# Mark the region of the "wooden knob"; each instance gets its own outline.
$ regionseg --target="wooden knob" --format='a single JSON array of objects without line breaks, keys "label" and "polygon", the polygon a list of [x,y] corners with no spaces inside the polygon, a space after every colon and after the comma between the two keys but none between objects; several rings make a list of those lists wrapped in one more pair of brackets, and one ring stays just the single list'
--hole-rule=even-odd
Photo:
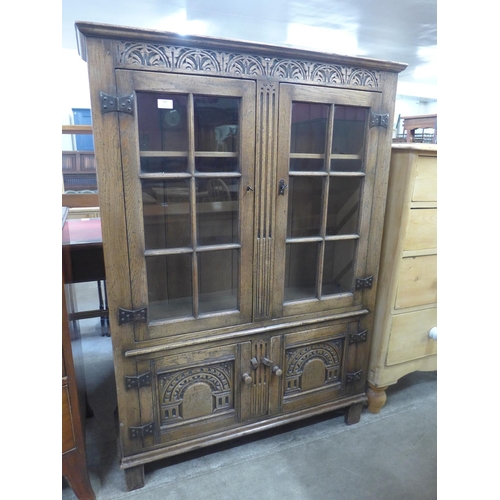
[{"label": "wooden knob", "polygon": [[252,378],[248,373],[244,373],[242,376],[242,379],[245,384],[250,384],[252,382]]},{"label": "wooden knob", "polygon": [[274,366],[272,370],[272,371],[276,376],[280,377],[282,375],[282,371],[278,366]]}]

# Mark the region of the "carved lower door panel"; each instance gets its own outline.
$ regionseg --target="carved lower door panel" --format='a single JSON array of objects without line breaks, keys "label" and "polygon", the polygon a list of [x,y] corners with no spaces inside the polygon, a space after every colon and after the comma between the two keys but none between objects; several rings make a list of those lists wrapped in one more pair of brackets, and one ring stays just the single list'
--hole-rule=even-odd
[{"label": "carved lower door panel", "polygon": [[285,361],[283,397],[283,412],[291,412],[334,401],[343,397],[353,394],[353,382],[357,377],[356,369],[351,371],[350,367],[356,364],[355,344],[351,342],[351,334],[355,335],[359,329],[357,321],[324,327],[313,330],[296,332],[285,336]]},{"label": "carved lower door panel", "polygon": [[200,350],[189,351],[179,354],[160,357],[138,362],[138,373],[151,373],[151,385],[140,389],[141,428],[146,428],[150,424],[150,432],[143,433],[143,446],[147,448],[159,445],[179,443],[235,426],[241,420],[247,418],[247,405],[242,403],[242,398],[246,399],[249,388],[241,374],[242,358],[249,360],[251,347],[249,342]]}]

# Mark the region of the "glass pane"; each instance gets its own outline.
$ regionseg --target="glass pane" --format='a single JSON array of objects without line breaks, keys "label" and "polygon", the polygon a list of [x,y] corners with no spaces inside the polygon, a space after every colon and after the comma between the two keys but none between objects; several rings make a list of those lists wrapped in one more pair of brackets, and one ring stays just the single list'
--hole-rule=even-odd
[{"label": "glass pane", "polygon": [[325,171],[324,164],[324,159],[317,159],[295,158],[291,158],[290,161],[290,171],[302,171],[306,172],[311,171]]},{"label": "glass pane", "polygon": [[196,205],[197,215],[197,236],[198,246],[222,244],[239,242],[238,226],[239,214],[239,200],[238,196],[239,188],[239,179],[227,179],[214,178],[210,179],[197,179],[196,183],[197,193],[197,201]]},{"label": "glass pane", "polygon": [[217,311],[232,310],[238,309],[237,291],[238,285],[239,250],[226,250],[197,253],[198,261],[199,291],[199,313],[208,313]]},{"label": "glass pane", "polygon": [[364,144],[365,126],[367,111],[365,108],[352,107],[348,106],[335,106],[333,137],[332,153],[337,154],[362,154]]},{"label": "glass pane", "polygon": [[361,159],[333,159],[331,162],[331,172],[363,172],[363,163]]},{"label": "glass pane", "polygon": [[145,246],[146,250],[151,249],[187,247],[191,247],[191,224],[189,194],[189,180],[185,179],[177,180],[142,180]]},{"label": "glass pane", "polygon": [[192,254],[177,254],[173,255],[147,257],[146,262],[148,289],[149,307],[148,313],[151,320],[156,320],[192,316],[192,273],[191,268],[192,258]]},{"label": "glass pane", "polygon": [[137,93],[137,100],[140,150],[145,151],[186,151],[188,147],[187,97],[187,96],[173,94],[145,93]]},{"label": "glass pane", "polygon": [[325,144],[328,121],[329,105],[294,102],[292,105],[292,119],[291,138],[290,153],[298,153],[325,154]]},{"label": "glass pane", "polygon": [[325,242],[325,247],[322,288],[322,296],[335,294],[345,292],[351,292],[353,288],[354,259],[357,240],[343,240],[339,241],[329,241]]},{"label": "glass pane", "polygon": [[236,158],[223,158],[197,157],[195,160],[195,168],[198,173],[237,172],[239,171],[239,159],[235,157]]},{"label": "glass pane", "polygon": [[318,252],[318,243],[314,242],[312,243],[301,243],[287,244],[285,270],[285,280],[284,301],[290,301],[316,297],[316,280]]},{"label": "glass pane", "polygon": [[186,173],[188,170],[188,166],[187,157],[175,158],[154,158],[142,157],[140,162],[141,166],[141,173]]},{"label": "glass pane", "polygon": [[360,204],[361,187],[362,179],[349,177],[341,177],[331,176],[328,197],[328,209],[326,235],[358,234],[358,224]]},{"label": "glass pane", "polygon": [[320,177],[289,177],[289,184],[288,212],[287,235],[288,238],[302,237],[319,236],[320,232],[322,201],[322,196],[324,180]]},{"label": "glass pane", "polygon": [[210,97],[199,97],[194,97],[195,141],[195,151],[202,151],[238,152],[239,148],[239,104],[240,100],[236,98]]}]

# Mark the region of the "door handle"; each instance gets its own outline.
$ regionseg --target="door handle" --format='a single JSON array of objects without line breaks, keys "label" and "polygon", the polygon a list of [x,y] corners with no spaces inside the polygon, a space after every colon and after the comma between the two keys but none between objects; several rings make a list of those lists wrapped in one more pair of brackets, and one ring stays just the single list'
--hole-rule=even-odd
[{"label": "door handle", "polygon": [[273,374],[274,373],[278,377],[282,375],[282,370],[276,365],[274,365],[273,361],[269,360],[269,359],[264,357],[262,360],[261,360],[264,365],[270,367]]}]

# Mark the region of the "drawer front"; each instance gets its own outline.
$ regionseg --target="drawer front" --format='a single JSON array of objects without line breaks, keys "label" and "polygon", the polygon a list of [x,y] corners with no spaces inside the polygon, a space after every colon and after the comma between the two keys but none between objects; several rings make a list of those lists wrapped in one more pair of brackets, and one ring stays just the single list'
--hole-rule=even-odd
[{"label": "drawer front", "polygon": [[397,291],[395,303],[395,310],[422,305],[433,304],[437,302],[437,255],[428,255],[430,256],[407,257],[402,259],[399,274]]},{"label": "drawer front", "polygon": [[75,440],[70,400],[69,392],[67,384],[62,387],[62,452],[63,454],[75,448]]},{"label": "drawer front", "polygon": [[437,341],[429,338],[428,334],[431,329],[437,326],[437,308],[433,308],[424,310],[395,315],[392,318],[390,337],[387,359],[387,365],[389,366],[437,354]]},{"label": "drawer front", "polygon": [[416,176],[413,189],[412,198],[412,202],[437,202],[437,157],[433,156],[419,156],[417,161],[416,172]]},{"label": "drawer front", "polygon": [[410,211],[403,249],[406,251],[433,249],[437,248],[437,209],[412,209]]}]

